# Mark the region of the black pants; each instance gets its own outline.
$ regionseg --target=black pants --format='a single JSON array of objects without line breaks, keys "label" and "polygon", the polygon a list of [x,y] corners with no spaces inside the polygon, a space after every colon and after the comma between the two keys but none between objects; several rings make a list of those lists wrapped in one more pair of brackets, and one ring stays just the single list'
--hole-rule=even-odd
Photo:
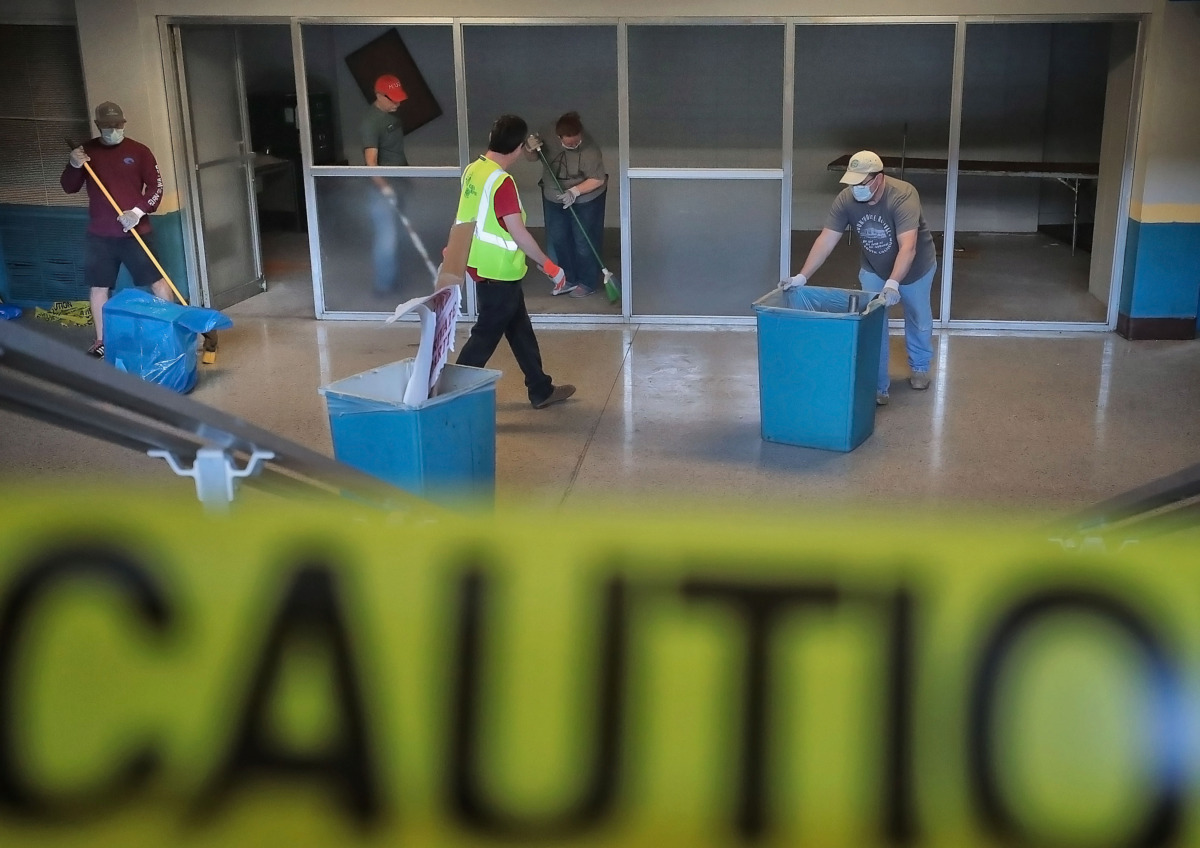
[{"label": "black pants", "polygon": [[[125,265],[135,285],[147,288],[163,277],[131,234],[121,237],[106,237],[88,233],[86,237],[85,252],[84,281],[89,288],[115,288],[121,265]],[[154,243],[150,232],[139,235],[152,251]]]},{"label": "black pants", "polygon": [[457,364],[484,368],[502,338],[506,338],[517,362],[523,373],[530,403],[536,404],[548,398],[553,390],[552,380],[543,370],[539,346],[526,307],[520,281],[509,282],[482,280],[477,283],[478,318],[457,359]]}]

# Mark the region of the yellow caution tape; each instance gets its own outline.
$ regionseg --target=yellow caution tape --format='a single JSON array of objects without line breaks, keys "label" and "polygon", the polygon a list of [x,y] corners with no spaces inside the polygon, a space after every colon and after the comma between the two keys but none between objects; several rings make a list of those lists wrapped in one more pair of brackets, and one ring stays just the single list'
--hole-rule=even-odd
[{"label": "yellow caution tape", "polygon": [[1194,539],[1131,545],[1116,553],[1063,550],[1019,521],[896,522],[735,514],[579,521],[538,513],[419,524],[355,511],[246,501],[228,518],[207,517],[195,506],[113,488],[100,495],[0,495],[0,845],[11,846],[581,846],[803,846],[1196,845],[1191,804],[1200,638],[1200,576]]},{"label": "yellow caution tape", "polygon": [[71,302],[65,301],[59,301],[53,303],[49,310],[35,306],[34,313],[35,318],[68,326],[87,326],[92,324],[93,320],[89,301],[81,301]]}]

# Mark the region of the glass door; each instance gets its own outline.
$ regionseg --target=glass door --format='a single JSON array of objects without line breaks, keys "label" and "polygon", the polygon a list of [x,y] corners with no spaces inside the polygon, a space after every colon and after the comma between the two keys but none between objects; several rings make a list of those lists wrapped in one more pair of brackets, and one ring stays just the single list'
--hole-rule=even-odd
[{"label": "glass door", "polygon": [[253,172],[254,157],[249,140],[249,129],[237,31],[233,26],[184,26],[176,27],[175,37],[192,204],[197,223],[195,231],[203,303],[219,310],[265,290],[258,237]]}]

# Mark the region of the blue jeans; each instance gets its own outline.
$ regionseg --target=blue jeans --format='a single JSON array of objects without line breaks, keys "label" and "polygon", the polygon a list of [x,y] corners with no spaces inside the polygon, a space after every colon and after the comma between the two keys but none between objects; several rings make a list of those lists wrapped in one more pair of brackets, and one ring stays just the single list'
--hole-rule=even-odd
[{"label": "blue jeans", "polygon": [[563,269],[568,282],[592,290],[600,285],[601,266],[571,213],[573,208],[597,253],[602,251],[606,191],[602,193],[593,200],[583,203],[577,202],[567,210],[559,203],[542,198],[547,238],[548,252]]},{"label": "blue jeans", "polygon": [[[931,286],[937,267],[936,261],[929,271],[915,282],[900,286],[901,305],[903,310],[906,347],[910,369],[915,372],[929,372],[933,352],[932,331]],[[888,333],[885,325],[882,339],[877,392],[887,394],[890,386]],[[869,270],[861,269],[858,276],[862,290],[876,293],[882,290],[886,281]]]},{"label": "blue jeans", "polygon": [[378,189],[372,187],[369,203],[369,210],[372,227],[372,258],[374,270],[374,291],[381,294],[397,291],[399,285],[399,228],[400,224],[397,209]]}]

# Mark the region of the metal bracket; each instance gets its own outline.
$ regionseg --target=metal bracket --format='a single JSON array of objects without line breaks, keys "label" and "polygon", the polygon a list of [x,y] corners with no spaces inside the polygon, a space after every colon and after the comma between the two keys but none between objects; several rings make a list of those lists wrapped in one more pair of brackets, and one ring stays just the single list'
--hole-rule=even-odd
[{"label": "metal bracket", "polygon": [[263,462],[274,458],[275,454],[270,451],[253,450],[245,467],[241,469],[236,468],[233,456],[220,448],[200,448],[196,451],[194,464],[189,468],[184,468],[174,453],[164,450],[147,450],[147,456],[165,459],[173,471],[180,477],[192,477],[195,481],[198,498],[206,507],[222,510],[226,509],[233,500],[236,480],[254,475],[260,471]]}]

